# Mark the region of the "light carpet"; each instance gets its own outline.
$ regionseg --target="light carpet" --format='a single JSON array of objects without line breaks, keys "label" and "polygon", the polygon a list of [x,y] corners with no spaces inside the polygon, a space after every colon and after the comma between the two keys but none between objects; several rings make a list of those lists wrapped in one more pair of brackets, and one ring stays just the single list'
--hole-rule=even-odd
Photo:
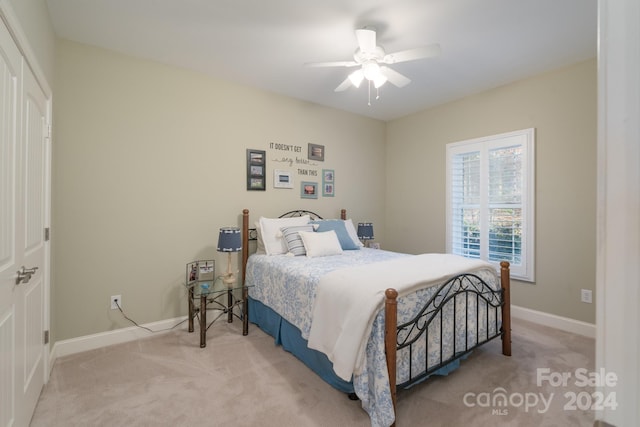
[{"label": "light carpet", "polygon": [[[200,349],[198,334],[180,330],[154,335],[148,338],[59,358],[54,365],[49,382],[44,388],[31,423],[31,427],[50,426],[278,426],[370,426],[370,420],[358,401],[350,401],[345,395],[325,383],[292,355],[275,346],[273,339],[251,324],[248,336],[241,336],[241,322],[228,324],[218,320],[208,331],[206,348]],[[593,391],[593,387],[583,386],[579,380],[581,373],[591,373],[594,368],[594,340],[515,319],[512,327],[513,357],[501,355],[501,342],[496,340],[473,352],[460,368],[446,377],[436,377],[398,394],[398,426],[593,426],[594,411],[580,409],[571,399],[583,391],[582,404]],[[571,376],[562,384],[552,384],[544,378],[556,379],[567,374]]]}]

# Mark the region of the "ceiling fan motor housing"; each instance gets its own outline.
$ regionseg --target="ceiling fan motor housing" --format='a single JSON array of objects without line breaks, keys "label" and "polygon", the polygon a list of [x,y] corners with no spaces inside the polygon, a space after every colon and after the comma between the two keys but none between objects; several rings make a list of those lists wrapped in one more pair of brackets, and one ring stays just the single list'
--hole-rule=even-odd
[{"label": "ceiling fan motor housing", "polygon": [[376,47],[373,51],[367,52],[363,51],[358,47],[354,53],[354,59],[358,64],[362,64],[368,61],[382,61],[385,55],[384,49],[380,46],[376,46]]}]

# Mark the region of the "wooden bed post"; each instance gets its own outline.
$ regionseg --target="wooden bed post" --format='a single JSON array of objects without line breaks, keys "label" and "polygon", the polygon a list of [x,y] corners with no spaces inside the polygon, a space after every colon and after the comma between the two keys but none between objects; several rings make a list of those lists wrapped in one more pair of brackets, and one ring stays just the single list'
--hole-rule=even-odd
[{"label": "wooden bed post", "polygon": [[503,292],[502,319],[502,326],[503,330],[502,339],[502,353],[506,356],[511,356],[511,328],[510,305],[510,265],[508,261],[503,261],[500,263],[501,269],[501,285]]},{"label": "wooden bed post", "polygon": [[346,220],[347,219],[346,216],[346,209],[341,209],[341,212],[340,217],[342,220]]},{"label": "wooden bed post", "polygon": [[249,221],[249,209],[243,209],[242,230],[242,276],[243,284],[245,281],[246,267],[248,258],[249,248],[248,249],[249,235],[248,227]]},{"label": "wooden bed post", "polygon": [[246,268],[249,250],[248,244],[249,240],[249,209],[243,209],[242,234],[242,298],[243,302],[242,306],[243,316],[243,335],[248,335],[248,291],[246,286]]},{"label": "wooden bed post", "polygon": [[[397,301],[398,293],[394,288],[390,288],[385,291],[386,300],[385,301],[385,350],[389,381],[394,414],[396,417],[396,360],[397,338]],[[395,422],[391,426],[395,426]]]}]

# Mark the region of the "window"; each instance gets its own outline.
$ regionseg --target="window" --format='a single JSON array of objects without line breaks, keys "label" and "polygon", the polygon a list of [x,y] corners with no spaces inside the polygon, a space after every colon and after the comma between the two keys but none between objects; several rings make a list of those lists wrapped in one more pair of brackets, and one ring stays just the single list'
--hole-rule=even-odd
[{"label": "window", "polygon": [[511,262],[511,276],[531,282],[534,278],[534,128],[497,135],[447,144],[447,252],[467,257],[481,259],[497,265],[504,260]]}]

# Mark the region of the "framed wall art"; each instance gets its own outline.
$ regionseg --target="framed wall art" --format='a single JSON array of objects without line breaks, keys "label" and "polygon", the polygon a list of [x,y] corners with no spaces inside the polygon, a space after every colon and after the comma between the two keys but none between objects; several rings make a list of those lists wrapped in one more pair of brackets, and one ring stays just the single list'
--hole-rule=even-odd
[{"label": "framed wall art", "polygon": [[259,150],[247,149],[247,191],[262,191],[266,190],[266,152],[263,150]]},{"label": "framed wall art", "polygon": [[301,198],[312,199],[317,199],[318,197],[318,183],[316,182],[307,182],[303,181],[302,183],[301,181]]},{"label": "framed wall art", "polygon": [[289,189],[293,188],[293,180],[292,175],[290,171],[280,170],[274,170],[274,188],[284,188]]},{"label": "framed wall art", "polygon": [[310,143],[308,145],[308,159],[311,160],[324,161],[325,148],[323,145],[319,145]]},{"label": "framed wall art", "polygon": [[335,171],[332,169],[322,169],[322,189],[323,197],[333,197],[335,194]]}]

